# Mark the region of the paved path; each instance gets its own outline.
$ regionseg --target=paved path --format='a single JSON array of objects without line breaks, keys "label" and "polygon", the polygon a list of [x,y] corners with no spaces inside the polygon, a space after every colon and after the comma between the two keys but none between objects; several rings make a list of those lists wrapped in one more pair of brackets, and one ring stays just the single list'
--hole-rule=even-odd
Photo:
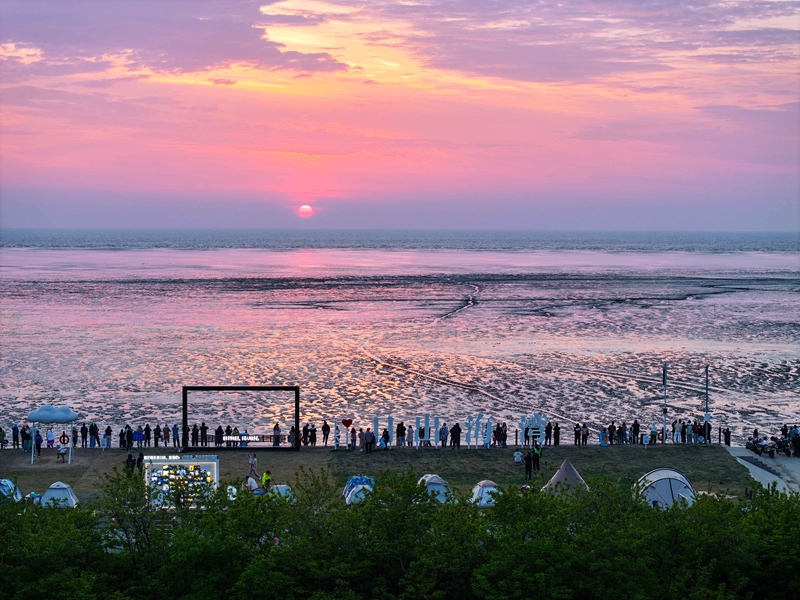
[{"label": "paved path", "polygon": [[[766,456],[759,457],[749,450],[743,447],[731,447],[723,446],[743,465],[748,469],[752,478],[765,487],[770,487],[774,481],[777,485],[777,490],[784,492],[792,491],[800,493],[800,458],[777,456],[773,459]],[[778,473],[777,475],[755,464],[754,461]]]}]

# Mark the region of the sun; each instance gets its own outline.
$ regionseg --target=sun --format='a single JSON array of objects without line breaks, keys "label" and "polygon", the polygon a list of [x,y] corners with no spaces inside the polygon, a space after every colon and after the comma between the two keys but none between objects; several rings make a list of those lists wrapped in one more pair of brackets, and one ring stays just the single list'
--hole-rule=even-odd
[{"label": "sun", "polygon": [[307,205],[303,205],[298,208],[297,213],[301,218],[309,218],[313,216],[315,210],[311,206]]}]

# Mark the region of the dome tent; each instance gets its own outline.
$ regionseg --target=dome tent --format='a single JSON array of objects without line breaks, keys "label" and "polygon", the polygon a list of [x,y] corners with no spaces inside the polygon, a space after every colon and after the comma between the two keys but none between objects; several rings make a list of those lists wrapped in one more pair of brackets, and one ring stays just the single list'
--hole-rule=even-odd
[{"label": "dome tent", "polygon": [[270,494],[281,497],[288,500],[294,500],[294,495],[292,490],[290,486],[285,484],[277,484],[270,487],[269,492]]},{"label": "dome tent", "polygon": [[653,507],[668,507],[680,502],[682,498],[688,505],[692,505],[697,495],[693,486],[686,476],[679,471],[669,468],[659,468],[645,474],[637,481],[641,496]]},{"label": "dome tent", "polygon": [[574,494],[576,490],[580,489],[588,491],[589,487],[569,460],[565,459],[562,464],[550,480],[542,487],[541,491],[546,492]]},{"label": "dome tent", "polygon": [[65,483],[58,481],[51,485],[42,497],[42,504],[57,507],[76,507],[79,502],[77,497],[72,487]]},{"label": "dome tent", "polygon": [[365,475],[358,475],[349,477],[341,495],[346,500],[350,493],[358,486],[366,486],[370,488],[370,492],[374,488],[375,482],[373,478]]},{"label": "dome tent", "polygon": [[360,484],[353,487],[348,493],[345,499],[345,504],[350,505],[357,504],[361,502],[365,499],[366,495],[373,491],[373,486],[364,484]]},{"label": "dome tent", "polygon": [[426,474],[419,479],[418,484],[422,484],[426,486],[428,494],[443,504],[451,500],[450,496],[451,494],[448,483],[438,475],[434,474]]},{"label": "dome tent", "polygon": [[496,483],[490,480],[484,480],[477,483],[472,490],[471,502],[480,508],[486,508],[494,506],[495,502],[495,496],[500,493]]},{"label": "dome tent", "polygon": [[0,479],[0,503],[7,502],[19,502],[23,500],[23,494],[17,485],[10,479]]}]

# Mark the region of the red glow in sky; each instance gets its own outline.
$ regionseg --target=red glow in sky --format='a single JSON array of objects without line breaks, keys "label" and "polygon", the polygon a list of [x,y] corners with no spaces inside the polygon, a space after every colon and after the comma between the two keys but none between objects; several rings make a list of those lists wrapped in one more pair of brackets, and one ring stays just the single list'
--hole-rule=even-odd
[{"label": "red glow in sky", "polygon": [[326,211],[313,219],[319,227],[407,227],[669,229],[797,229],[800,222],[800,142],[798,138],[798,5],[788,2],[723,1],[632,3],[443,2],[281,0],[261,6],[248,2],[28,2],[11,0],[0,4],[0,149],[2,226],[293,226],[293,199],[325,200]]}]

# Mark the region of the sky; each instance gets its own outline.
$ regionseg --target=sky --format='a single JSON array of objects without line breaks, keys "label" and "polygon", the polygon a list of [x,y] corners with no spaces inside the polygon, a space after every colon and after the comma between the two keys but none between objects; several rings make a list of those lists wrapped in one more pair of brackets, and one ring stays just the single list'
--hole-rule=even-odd
[{"label": "sky", "polygon": [[[328,0],[5,1],[0,4],[0,227],[264,227],[681,230],[800,231],[800,1],[623,0],[540,2],[533,0]],[[302,204],[314,208],[310,219],[297,215]]]}]

